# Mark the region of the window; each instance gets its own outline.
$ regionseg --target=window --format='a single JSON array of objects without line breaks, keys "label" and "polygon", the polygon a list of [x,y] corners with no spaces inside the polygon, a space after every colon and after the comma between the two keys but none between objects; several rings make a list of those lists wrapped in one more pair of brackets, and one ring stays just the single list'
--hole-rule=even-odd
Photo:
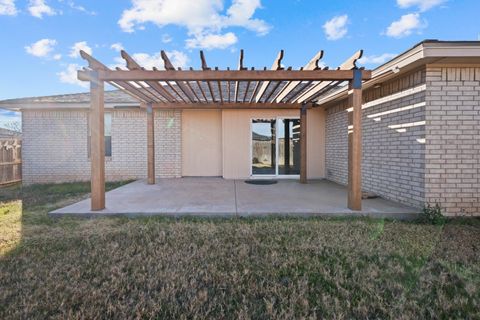
[{"label": "window", "polygon": [[[107,112],[104,115],[104,132],[105,152],[105,156],[107,157],[111,157],[112,155],[111,132],[112,124],[112,114]],[[90,159],[90,138],[91,134],[90,125],[90,121],[88,124],[89,129],[88,130],[89,133],[87,141],[88,156]]]}]

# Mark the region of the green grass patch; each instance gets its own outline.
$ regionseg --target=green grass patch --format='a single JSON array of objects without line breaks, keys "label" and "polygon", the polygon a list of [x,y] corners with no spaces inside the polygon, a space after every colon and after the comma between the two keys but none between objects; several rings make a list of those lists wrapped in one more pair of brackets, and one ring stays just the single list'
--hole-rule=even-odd
[{"label": "green grass patch", "polygon": [[[58,185],[12,186],[0,191],[0,318],[181,318],[255,319],[328,318],[346,319],[359,318],[480,318],[480,219],[452,220],[440,225],[369,219],[271,218],[224,219],[147,217],[134,219],[120,218],[86,219],[68,218],[54,219],[47,216],[48,211],[88,197],[89,183],[71,183]],[[117,187],[123,183],[112,183],[106,189]]]}]

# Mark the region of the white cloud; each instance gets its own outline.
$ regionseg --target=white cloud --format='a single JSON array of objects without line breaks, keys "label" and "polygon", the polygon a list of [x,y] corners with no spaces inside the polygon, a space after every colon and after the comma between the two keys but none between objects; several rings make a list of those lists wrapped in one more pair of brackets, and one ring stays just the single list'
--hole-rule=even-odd
[{"label": "white cloud", "polygon": [[115,43],[111,45],[110,48],[118,52],[119,52],[124,49],[123,45],[120,43]]},{"label": "white cloud", "polygon": [[88,46],[86,41],[76,42],[71,48],[71,50],[69,56],[69,57],[76,58],[80,57],[80,50],[82,50],[89,54],[90,55],[92,54],[92,50],[91,47]]},{"label": "white cloud", "polygon": [[[147,53],[135,53],[131,55],[134,60],[142,67],[147,69],[151,69],[155,67],[159,69],[164,69],[164,62],[161,56],[161,51],[151,55]],[[179,67],[186,68],[188,64],[189,60],[188,56],[184,53],[180,51],[175,50],[171,51],[167,51],[166,53],[171,62],[175,68]],[[125,61],[119,57],[115,57],[115,65],[109,66],[113,69],[117,67],[125,67]]]},{"label": "white cloud", "polygon": [[[88,10],[84,7],[80,5],[77,5],[74,1],[70,0],[71,1],[67,1],[67,5],[72,9],[82,12],[88,15],[95,15],[98,14],[94,11],[90,11]],[[64,0],[59,0],[60,2],[64,2]]]},{"label": "white cloud", "polygon": [[238,39],[234,33],[230,32],[222,35],[221,34],[217,34],[197,35],[196,37],[186,40],[186,48],[204,48],[209,50],[212,49],[225,49],[238,42]]},{"label": "white cloud", "polygon": [[161,40],[164,43],[169,43],[174,39],[168,34],[163,34]]},{"label": "white cloud", "polygon": [[57,43],[57,41],[53,39],[42,39],[30,45],[25,47],[26,52],[34,56],[44,58],[48,58],[53,51]]},{"label": "white cloud", "polygon": [[59,77],[60,82],[70,84],[77,85],[86,88],[89,86],[88,82],[78,80],[77,76],[77,72],[80,68],[80,66],[76,64],[68,64],[65,70],[58,73],[57,74]]},{"label": "white cloud", "polygon": [[227,11],[228,16],[224,18],[226,26],[237,26],[244,27],[257,33],[261,35],[265,35],[269,32],[271,27],[263,20],[257,19],[252,18],[254,14],[257,9],[261,8],[260,0],[234,0],[232,4]]},{"label": "white cloud", "polygon": [[373,65],[377,65],[382,64],[392,59],[397,56],[397,54],[387,53],[383,53],[385,54],[377,55],[365,56],[359,59],[358,63],[362,65],[372,64]]},{"label": "white cloud", "polygon": [[337,40],[342,38],[346,35],[348,31],[347,27],[348,19],[348,15],[342,15],[340,16],[336,16],[326,22],[323,26],[324,31],[328,40]]},{"label": "white cloud", "polygon": [[44,16],[42,15],[47,15],[51,16],[57,14],[57,12],[52,8],[45,3],[45,0],[30,0],[29,4],[28,9],[31,15],[38,18],[42,18]]},{"label": "white cloud", "polygon": [[8,15],[13,16],[17,14],[18,12],[15,5],[14,0],[0,0],[0,15]]},{"label": "white cloud", "polygon": [[60,54],[55,54],[53,57],[54,60],[60,60],[62,57],[62,55]]},{"label": "white cloud", "polygon": [[420,14],[416,13],[411,13],[402,16],[399,20],[392,22],[385,32],[388,36],[392,37],[399,38],[407,36],[411,34],[415,31],[419,31],[427,26],[426,21],[422,22],[420,19]]},{"label": "white cloud", "polygon": [[399,7],[404,8],[408,8],[414,6],[418,7],[420,11],[426,11],[445,2],[447,0],[397,0],[397,3]]},{"label": "white cloud", "polygon": [[196,39],[199,44],[203,38],[209,35],[218,35],[222,29],[229,27],[241,27],[255,32],[259,35],[263,35],[268,33],[271,27],[264,21],[259,19],[253,18],[255,11],[261,7],[260,0],[233,0],[231,6],[224,12],[223,0],[132,0],[132,6],[130,9],[123,11],[121,18],[118,22],[122,30],[126,32],[132,32],[136,29],[141,29],[145,23],[152,23],[160,27],[170,24],[181,26],[186,28],[190,36]]}]

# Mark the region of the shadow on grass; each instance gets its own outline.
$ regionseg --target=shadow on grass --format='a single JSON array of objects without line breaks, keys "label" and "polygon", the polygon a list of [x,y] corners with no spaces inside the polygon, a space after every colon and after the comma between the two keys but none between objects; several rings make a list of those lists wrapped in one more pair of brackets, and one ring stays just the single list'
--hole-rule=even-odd
[{"label": "shadow on grass", "polygon": [[[68,218],[60,220],[51,219],[48,215],[50,211],[81,200],[89,197],[90,187],[90,182],[78,182],[74,183],[48,184],[39,184],[27,186],[22,186],[20,183],[8,186],[0,189],[0,234],[4,235],[0,244],[0,256],[5,254],[16,247],[22,244],[22,239],[29,238],[39,230],[41,226],[58,226],[63,227],[78,224],[80,220]],[[131,181],[125,181],[123,182],[110,182],[106,184],[106,189],[111,190]]]},{"label": "shadow on grass", "polygon": [[[480,289],[479,266],[480,223],[478,219],[455,220],[441,226],[375,219],[267,218],[218,219],[149,217],[132,219],[122,218],[83,219],[70,217],[50,219],[47,212],[88,197],[89,183],[71,183],[54,185],[16,186],[0,190],[0,227],[3,251],[0,260],[0,318],[183,318],[364,318],[460,318],[476,318],[479,314]],[[107,184],[107,189],[112,189],[124,183]],[[7,242],[8,236],[16,236],[16,242]]]}]

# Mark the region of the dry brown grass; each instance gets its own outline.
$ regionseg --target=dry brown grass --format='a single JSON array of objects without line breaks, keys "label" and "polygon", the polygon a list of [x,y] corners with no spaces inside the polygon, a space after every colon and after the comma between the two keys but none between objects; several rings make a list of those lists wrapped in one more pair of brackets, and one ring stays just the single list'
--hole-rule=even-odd
[{"label": "dry brown grass", "polygon": [[159,218],[129,219],[115,218],[90,220],[68,219],[50,219],[45,215],[49,210],[84,196],[89,187],[82,184],[41,187],[23,190],[23,196],[16,190],[1,191],[0,231],[9,233],[0,238],[0,249],[3,255],[0,259],[0,318],[153,318],[164,319],[227,318],[232,319],[349,318],[480,318],[480,224],[478,220],[456,221],[440,226],[378,220],[352,219],[339,220],[331,219],[171,219]]}]

